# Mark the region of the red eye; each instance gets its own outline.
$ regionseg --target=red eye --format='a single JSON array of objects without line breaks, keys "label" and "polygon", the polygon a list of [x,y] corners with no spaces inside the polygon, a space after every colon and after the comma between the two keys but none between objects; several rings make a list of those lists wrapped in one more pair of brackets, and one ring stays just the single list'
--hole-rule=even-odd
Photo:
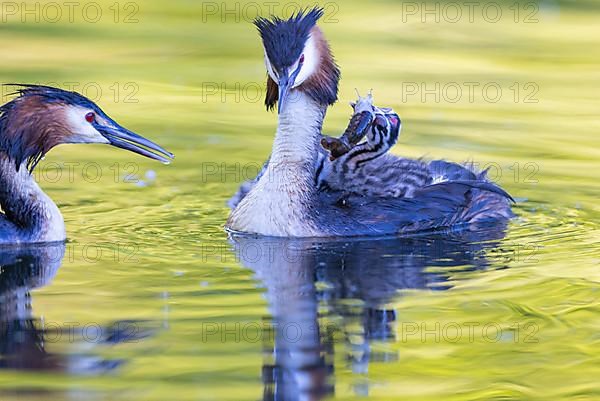
[{"label": "red eye", "polygon": [[94,122],[95,120],[95,114],[92,112],[90,112],[85,115],[85,117],[86,121],[90,123]]},{"label": "red eye", "polygon": [[302,54],[299,60],[299,62],[300,64],[304,63],[305,58],[304,54]]}]

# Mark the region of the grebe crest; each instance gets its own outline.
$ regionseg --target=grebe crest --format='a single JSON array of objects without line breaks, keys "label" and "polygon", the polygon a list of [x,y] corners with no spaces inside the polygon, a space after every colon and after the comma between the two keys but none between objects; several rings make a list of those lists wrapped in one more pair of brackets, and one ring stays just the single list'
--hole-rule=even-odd
[{"label": "grebe crest", "polygon": [[340,76],[340,71],[333,57],[328,43],[316,23],[323,15],[323,9],[316,7],[311,9],[302,10],[285,20],[277,17],[265,18],[257,18],[254,23],[258,29],[262,39],[265,57],[265,63],[268,74],[265,104],[268,109],[273,109],[279,101],[278,112],[284,109],[288,95],[295,89],[302,91],[315,101],[323,105],[332,105],[337,101],[338,87]]}]

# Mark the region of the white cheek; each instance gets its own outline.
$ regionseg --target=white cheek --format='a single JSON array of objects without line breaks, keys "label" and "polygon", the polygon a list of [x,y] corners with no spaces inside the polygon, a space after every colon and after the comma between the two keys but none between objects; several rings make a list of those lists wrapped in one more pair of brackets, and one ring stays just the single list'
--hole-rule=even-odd
[{"label": "white cheek", "polygon": [[306,43],[303,53],[304,55],[304,63],[294,83],[293,87],[296,87],[300,85],[310,77],[311,77],[316,70],[320,62],[320,56],[317,49],[314,38],[310,35]]},{"label": "white cheek", "polygon": [[272,65],[265,51],[265,63],[268,74],[276,83],[278,82],[278,78],[275,73],[273,69]]},{"label": "white cheek", "polygon": [[85,116],[88,110],[80,109],[67,109],[67,117],[72,134],[68,138],[68,143],[109,143],[109,141],[96,130],[90,123],[86,121]]}]

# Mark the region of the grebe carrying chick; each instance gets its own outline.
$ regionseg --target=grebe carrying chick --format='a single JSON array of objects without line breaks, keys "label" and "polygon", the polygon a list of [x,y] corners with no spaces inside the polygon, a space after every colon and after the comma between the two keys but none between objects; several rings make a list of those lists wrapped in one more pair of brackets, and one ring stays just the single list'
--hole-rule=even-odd
[{"label": "grebe carrying chick", "polygon": [[404,234],[469,226],[474,224],[504,221],[512,217],[510,195],[486,178],[485,174],[469,167],[441,160],[429,161],[405,159],[386,152],[397,140],[401,122],[396,113],[372,106],[372,98],[359,98],[353,118],[364,111],[372,114],[365,124],[360,118],[350,123],[360,125],[354,128],[367,135],[364,143],[352,143],[342,137],[343,149],[340,153],[336,144],[321,134],[322,125],[328,107],[336,102],[340,72],[323,33],[316,24],[324,12],[319,7],[297,13],[286,21],[275,16],[270,19],[258,18],[255,23],[262,38],[267,75],[267,89],[265,103],[269,110],[278,105],[278,124],[271,155],[258,177],[250,183],[245,183],[230,203],[233,209],[226,225],[231,232],[280,237],[317,237],[387,235]]}]

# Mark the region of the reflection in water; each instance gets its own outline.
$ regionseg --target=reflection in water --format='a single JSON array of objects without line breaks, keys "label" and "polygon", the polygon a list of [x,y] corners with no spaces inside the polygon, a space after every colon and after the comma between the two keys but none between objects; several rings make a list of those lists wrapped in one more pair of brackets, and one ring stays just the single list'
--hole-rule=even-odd
[{"label": "reflection in water", "polygon": [[30,246],[22,248],[6,248],[0,249],[0,264],[2,268],[0,275],[0,356],[0,367],[6,369],[33,370],[57,370],[59,361],[45,351],[43,331],[38,328],[39,324],[33,316],[30,291],[34,288],[45,286],[52,280],[60,266],[65,252],[65,243],[58,243],[45,246]]},{"label": "reflection in water", "polygon": [[[328,241],[324,240],[264,239],[240,236],[232,236],[233,247],[243,265],[254,270],[257,277],[265,287],[272,317],[269,329],[273,335],[265,335],[265,361],[263,369],[264,400],[317,400],[335,392],[333,374],[336,343],[343,342],[343,359],[347,361],[352,372],[358,375],[366,375],[370,362],[390,362],[397,359],[396,353],[371,350],[372,341],[395,342],[394,322],[397,318],[396,310],[388,306],[400,289],[420,288],[447,289],[444,274],[425,272],[426,267],[455,267],[477,269],[489,266],[484,253],[498,244],[494,240],[503,238],[504,227],[484,234],[466,233],[454,236],[402,239],[397,238],[377,240],[365,239]],[[367,395],[369,390],[366,378],[357,380],[354,390],[357,395]]]},{"label": "reflection in water", "polygon": [[[143,330],[143,322],[117,322],[107,327],[101,327],[94,322],[59,325],[51,322],[47,322],[35,317],[32,309],[31,296],[32,289],[43,287],[51,282],[61,265],[65,251],[65,243],[52,244],[12,248],[0,248],[0,369],[48,371],[64,371],[74,374],[91,374],[109,371],[121,365],[122,360],[106,360],[94,355],[91,351],[97,344],[112,344],[137,341],[149,334],[149,330]],[[65,341],[74,342],[79,351],[69,355],[53,354],[47,351],[48,344]]]}]

